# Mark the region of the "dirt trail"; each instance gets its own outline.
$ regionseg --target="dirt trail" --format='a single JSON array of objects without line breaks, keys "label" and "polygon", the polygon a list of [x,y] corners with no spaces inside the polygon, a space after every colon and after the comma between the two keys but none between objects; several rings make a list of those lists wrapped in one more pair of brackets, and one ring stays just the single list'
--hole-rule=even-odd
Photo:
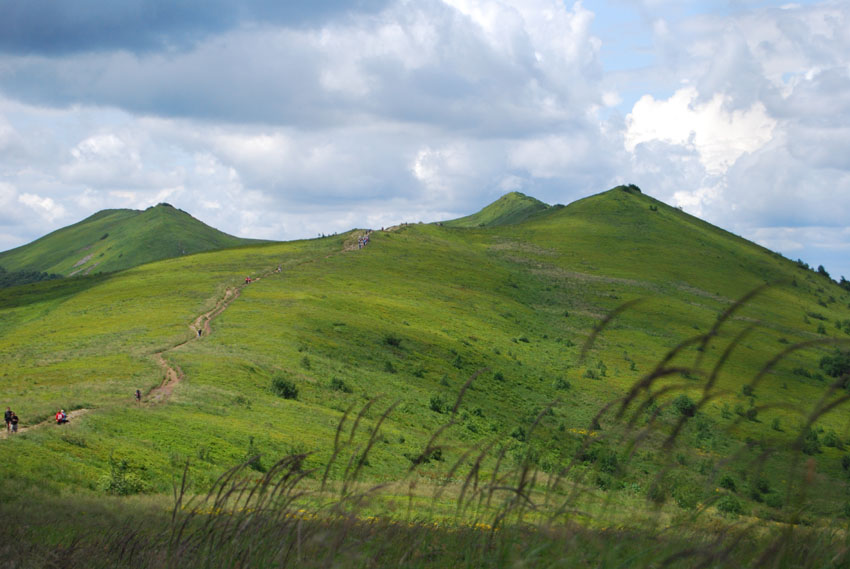
[{"label": "dirt trail", "polygon": [[[230,287],[225,290],[224,296],[218,300],[212,309],[198,316],[189,327],[192,335],[187,339],[169,348],[151,355],[163,371],[163,379],[160,385],[150,390],[142,399],[142,405],[154,405],[166,402],[170,397],[175,387],[185,377],[181,369],[168,363],[164,356],[170,352],[211,333],[211,321],[221,314],[240,294],[240,287]],[[18,429],[18,434],[26,432],[31,429],[42,427],[48,425],[55,424],[55,420],[51,418],[39,423],[25,426],[21,424]],[[93,410],[84,408],[68,412],[69,423]],[[11,436],[4,428],[0,433],[0,439],[5,439]],[[256,277],[252,282],[258,282],[263,277]],[[270,271],[262,276],[266,276],[276,271]]]},{"label": "dirt trail", "polygon": [[[159,352],[155,352],[152,356],[163,371],[163,379],[160,385],[152,389],[142,397],[141,405],[155,405],[167,402],[176,386],[183,380],[184,374],[178,366],[170,364],[164,357],[170,352],[208,335],[212,333],[211,323],[217,317],[235,300],[240,296],[241,288],[248,285],[248,283],[234,287],[228,287],[225,291],[224,296],[218,300],[213,308],[195,318],[190,326],[191,336],[187,339]],[[18,433],[22,433],[32,429],[55,423],[52,418],[36,424],[25,426],[19,425]],[[69,422],[86,414],[94,409],[83,408],[68,412]],[[252,278],[251,283],[255,283],[272,274],[279,274],[281,270],[271,270],[259,276]],[[9,434],[3,429],[0,433],[0,439],[8,438]],[[344,246],[343,251],[349,250]]]},{"label": "dirt trail", "polygon": [[[223,297],[217,301],[215,306],[209,311],[198,316],[189,327],[192,333],[190,338],[162,351],[154,353],[153,357],[157,363],[163,370],[163,379],[160,385],[152,389],[143,396],[143,404],[157,404],[167,401],[172,394],[175,387],[185,376],[179,366],[169,364],[164,356],[170,352],[212,333],[211,324],[212,320],[221,314],[240,294],[240,288],[227,288]],[[260,281],[260,276],[252,281]]]},{"label": "dirt trail", "polygon": [[[55,424],[55,418],[49,418],[39,423],[27,426],[19,425],[18,434],[26,432],[31,429],[41,427],[46,425]],[[67,418],[70,424],[75,419],[91,411],[91,409],[87,409],[78,409],[67,412]],[[6,438],[13,435],[5,431],[5,427],[0,436],[0,438]]]}]

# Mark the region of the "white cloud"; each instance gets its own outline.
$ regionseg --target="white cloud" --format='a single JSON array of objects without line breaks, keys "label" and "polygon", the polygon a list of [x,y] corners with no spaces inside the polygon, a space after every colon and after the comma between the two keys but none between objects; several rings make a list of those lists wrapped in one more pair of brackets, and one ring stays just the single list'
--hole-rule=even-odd
[{"label": "white cloud", "polygon": [[51,197],[42,197],[34,194],[26,193],[18,195],[18,201],[34,210],[48,222],[50,223],[65,216],[65,211],[63,206],[56,203]]},{"label": "white cloud", "polygon": [[[850,96],[850,4],[828,1],[780,9],[764,3],[739,3],[734,13],[718,8],[695,16],[690,4],[667,0],[639,0],[629,4],[640,17],[629,29],[640,54],[626,54],[617,62],[638,67],[606,74],[600,62],[606,50],[595,32],[611,14],[591,12],[597,4],[554,0],[399,0],[365,13],[347,9],[345,17],[313,19],[298,27],[254,21],[210,31],[177,49],[134,51],[132,46],[57,54],[45,49],[28,56],[0,52],[0,232],[26,241],[106,207],[141,207],[165,200],[232,234],[287,239],[403,221],[433,220],[471,213],[504,192],[518,189],[550,202],[567,202],[622,182],[638,183],[644,191],[748,236],[773,227],[843,227],[850,216]],[[825,252],[805,245],[814,241],[814,231],[796,235],[806,252]]]},{"label": "white cloud", "polygon": [[755,103],[747,110],[728,110],[728,97],[718,93],[705,103],[699,103],[699,92],[693,86],[677,90],[669,99],[658,101],[649,95],[643,96],[635,105],[626,119],[625,148],[632,152],[639,143],[656,140],[695,148],[708,173],[714,175],[722,174],[743,154],[755,151],[770,141],[776,121],[768,115],[762,103]]}]

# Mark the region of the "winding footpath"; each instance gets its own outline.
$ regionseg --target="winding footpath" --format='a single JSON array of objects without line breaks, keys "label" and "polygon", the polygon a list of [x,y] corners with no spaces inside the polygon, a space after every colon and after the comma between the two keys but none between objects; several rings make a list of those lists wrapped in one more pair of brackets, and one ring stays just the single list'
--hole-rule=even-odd
[{"label": "winding footpath", "polygon": [[[211,322],[224,312],[233,301],[237,299],[246,284],[228,287],[212,309],[197,316],[189,326],[191,334],[188,338],[168,348],[150,355],[162,370],[163,376],[161,383],[142,396],[141,405],[150,406],[166,403],[171,396],[176,386],[184,379],[185,375],[179,367],[168,362],[165,356],[171,352],[212,333]],[[354,234],[343,246],[342,252],[357,250],[357,239],[369,233],[364,231]],[[18,434],[31,430],[56,423],[52,417],[38,423],[30,425],[19,425]],[[69,422],[92,411],[94,409],[82,408],[67,412]],[[251,285],[273,274],[280,274],[279,270],[271,270],[251,280]],[[0,433],[0,439],[7,439],[10,435],[3,429]],[[393,230],[399,227],[393,227],[386,230]]]},{"label": "winding footpath", "polygon": [[[198,316],[189,327],[192,333],[188,339],[162,351],[155,352],[152,356],[163,371],[163,379],[160,385],[150,390],[147,394],[143,396],[142,403],[147,404],[158,404],[168,400],[177,384],[186,376],[178,366],[169,364],[164,356],[170,352],[186,345],[191,342],[200,340],[202,336],[207,336],[212,333],[211,326],[212,320],[221,314],[240,294],[240,288],[235,288],[227,288],[223,297],[218,300],[214,308],[209,311]],[[260,281],[259,277],[252,282]]]},{"label": "winding footpath", "polygon": [[[148,406],[167,402],[176,386],[183,380],[184,374],[178,366],[170,364],[164,357],[170,352],[212,333],[211,323],[218,316],[240,295],[242,285],[227,288],[223,297],[218,300],[212,309],[196,317],[190,326],[191,336],[185,340],[166,349],[152,354],[151,356],[163,371],[163,379],[159,386],[155,387],[142,397],[141,405]],[[41,422],[29,425],[19,425],[18,434],[34,429],[56,424],[52,417]],[[69,422],[90,412],[94,409],[82,408],[67,412]],[[0,433],[0,439],[5,439],[11,436],[4,428]],[[273,273],[273,271],[251,280],[252,284]]]}]

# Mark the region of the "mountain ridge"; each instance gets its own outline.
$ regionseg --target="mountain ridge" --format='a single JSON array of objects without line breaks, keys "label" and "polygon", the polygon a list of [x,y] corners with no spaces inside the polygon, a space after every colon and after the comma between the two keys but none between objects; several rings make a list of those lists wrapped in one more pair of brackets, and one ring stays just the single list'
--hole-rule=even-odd
[{"label": "mountain ridge", "polygon": [[[110,473],[113,451],[151,492],[169,493],[174,470],[195,456],[189,468],[200,489],[246,456],[277,457],[296,450],[308,453],[309,467],[319,467],[333,454],[334,427],[346,411],[371,401],[398,402],[397,411],[382,419],[380,440],[362,473],[369,480],[401,480],[437,430],[451,420],[441,439],[442,457],[420,465],[428,479],[441,479],[469,446],[504,441],[506,457],[528,457],[541,472],[555,472],[578,460],[582,470],[599,468],[598,454],[580,454],[588,432],[602,433],[593,445],[602,445],[627,425],[601,410],[664,363],[663,375],[647,394],[648,415],[636,418],[656,430],[628,468],[603,471],[603,494],[633,487],[635,508],[642,508],[665,458],[681,454],[696,503],[714,496],[713,468],[696,469],[708,457],[736,476],[756,441],[777,439],[789,449],[777,462],[791,463],[801,409],[827,395],[831,385],[818,361],[850,333],[849,295],[825,277],[643,194],[615,188],[559,208],[549,207],[519,223],[463,228],[411,223],[392,231],[374,231],[363,249],[345,246],[360,233],[213,251],[150,263],[121,272],[52,281],[0,291],[0,358],[7,397],[26,427],[44,422],[57,409],[92,409],[68,429],[34,428],[10,444],[19,445],[0,468],[0,495],[25,484],[97,494],[96,480]],[[814,459],[820,476],[813,511],[828,514],[833,504],[823,489],[846,480],[838,447],[825,447]],[[710,376],[713,383],[705,405],[683,426],[684,443],[670,453],[653,446],[683,418],[673,401],[701,402]],[[149,402],[163,383],[163,365],[182,374],[168,403]],[[837,412],[817,419],[823,434],[843,432],[844,418]],[[754,384],[750,383],[775,355],[803,341],[810,349],[790,351]],[[787,474],[771,462],[762,475],[779,489]],[[715,329],[717,319],[753,290],[761,291]],[[763,516],[786,516],[780,491],[773,494],[779,503]],[[754,508],[765,507],[742,493],[740,498]],[[143,392],[141,406],[130,399],[137,388]],[[482,471],[492,472],[496,461],[483,461]],[[455,410],[451,404],[462,390],[465,397]],[[374,409],[363,421],[379,421]],[[57,474],[45,482],[45,469]]]},{"label": "mountain ridge", "polygon": [[121,270],[158,260],[229,247],[261,243],[268,241],[234,237],[207,225],[183,211],[164,203],[143,210],[121,209],[104,209],[76,223],[56,230],[28,244],[0,253],[0,266],[10,272],[35,271],[59,274],[65,276]]}]

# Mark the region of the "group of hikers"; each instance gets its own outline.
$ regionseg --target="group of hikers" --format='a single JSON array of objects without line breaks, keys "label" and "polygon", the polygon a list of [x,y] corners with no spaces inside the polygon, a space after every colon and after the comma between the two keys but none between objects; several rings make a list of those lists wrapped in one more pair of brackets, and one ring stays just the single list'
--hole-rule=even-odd
[{"label": "group of hikers", "polygon": [[7,433],[15,433],[18,431],[18,427],[19,419],[15,412],[13,412],[8,406],[3,417],[5,418],[6,428]]},{"label": "group of hikers", "polygon": [[[4,416],[7,433],[18,433],[19,418],[15,412],[11,410],[11,408],[7,406]],[[55,413],[55,420],[57,425],[68,423],[68,414],[61,408]]]},{"label": "group of hikers", "polygon": [[358,249],[361,249],[368,245],[370,239],[370,235],[372,231],[373,230],[368,230],[366,234],[365,235],[358,238]]}]

